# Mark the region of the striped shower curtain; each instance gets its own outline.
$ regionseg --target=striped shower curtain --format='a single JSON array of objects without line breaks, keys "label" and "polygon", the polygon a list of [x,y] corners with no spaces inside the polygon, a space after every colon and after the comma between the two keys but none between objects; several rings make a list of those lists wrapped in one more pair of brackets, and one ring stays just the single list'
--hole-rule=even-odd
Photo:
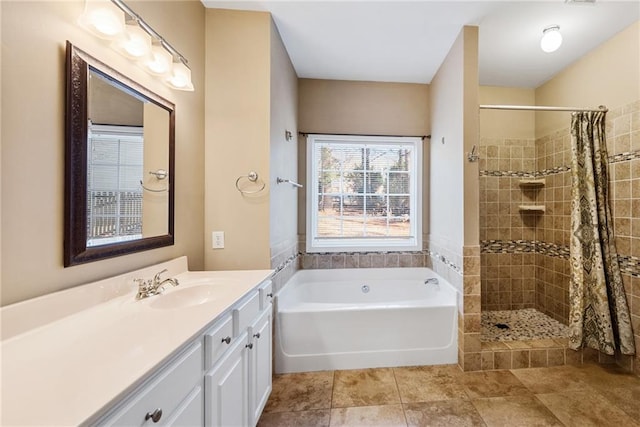
[{"label": "striped shower curtain", "polygon": [[608,159],[605,140],[605,112],[577,112],[572,115],[571,130],[572,176],[571,232],[570,251],[571,274],[570,283],[570,347],[574,349],[589,347],[609,355],[615,354],[616,350],[625,355],[631,355],[635,353],[633,332],[614,241],[613,222],[608,200]]}]

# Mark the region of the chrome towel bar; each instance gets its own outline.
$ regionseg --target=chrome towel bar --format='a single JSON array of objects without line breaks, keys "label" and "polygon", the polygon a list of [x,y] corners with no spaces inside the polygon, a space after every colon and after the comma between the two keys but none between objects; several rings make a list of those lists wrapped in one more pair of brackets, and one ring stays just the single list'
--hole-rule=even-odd
[{"label": "chrome towel bar", "polygon": [[277,184],[288,183],[294,186],[294,187],[301,188],[304,186],[296,182],[292,181],[288,179],[284,179],[279,177],[277,177],[276,182]]}]

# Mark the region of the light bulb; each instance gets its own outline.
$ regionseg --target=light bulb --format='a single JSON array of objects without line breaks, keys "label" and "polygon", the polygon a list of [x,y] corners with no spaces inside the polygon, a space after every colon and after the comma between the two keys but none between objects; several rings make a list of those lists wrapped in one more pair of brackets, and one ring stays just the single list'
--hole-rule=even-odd
[{"label": "light bulb", "polygon": [[79,19],[79,24],[97,36],[104,39],[113,39],[124,31],[125,21],[124,12],[110,1],[100,0],[87,0],[85,4],[85,10]]},{"label": "light bulb", "polygon": [[151,39],[148,33],[142,29],[138,24],[127,24],[124,37],[120,44],[121,49],[124,54],[134,59],[140,59],[151,52]]},{"label": "light bulb", "polygon": [[162,45],[160,42],[152,44],[150,55],[145,63],[146,70],[155,75],[164,75],[171,69],[173,57]]},{"label": "light bulb", "polygon": [[546,53],[550,53],[555,51],[559,48],[562,43],[562,36],[560,32],[560,27],[556,25],[548,27],[543,30],[543,35],[540,42],[541,49]]},{"label": "light bulb", "polygon": [[193,91],[194,89],[193,85],[191,81],[191,70],[181,61],[179,60],[173,63],[173,68],[171,74],[167,80],[167,84],[173,88],[178,90]]}]

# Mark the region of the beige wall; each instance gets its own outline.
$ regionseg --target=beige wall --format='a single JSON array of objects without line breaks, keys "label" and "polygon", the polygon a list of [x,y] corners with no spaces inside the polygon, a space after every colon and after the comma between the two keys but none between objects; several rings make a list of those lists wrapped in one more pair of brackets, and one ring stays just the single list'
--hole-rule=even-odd
[{"label": "beige wall", "polygon": [[464,114],[464,35],[462,31],[432,80],[430,87],[430,95],[431,121],[432,125],[430,150],[431,154],[430,177],[430,204],[433,208],[430,214],[430,235],[432,240],[437,240],[448,249],[460,254],[463,240],[463,195],[461,190],[463,186]]},{"label": "beige wall", "polygon": [[[278,177],[298,181],[297,168],[298,145],[297,130],[297,107],[298,95],[297,90],[298,78],[276,27],[272,21],[271,26],[271,42],[270,135],[270,175],[269,180],[271,188],[270,197],[270,243],[272,263],[272,267],[276,267],[281,261],[280,253],[290,256],[292,252],[296,252],[297,234],[297,212],[298,194],[303,191],[288,184],[275,184]],[[285,131],[291,131],[292,140],[287,141],[285,137]]]},{"label": "beige wall", "polygon": [[[128,5],[133,9],[186,56],[192,69],[195,92],[173,91],[109,48],[108,44],[81,29],[75,22],[83,10],[83,1],[40,2],[2,1],[2,101],[2,305],[8,304],[157,263],[181,255],[188,255],[191,269],[202,269],[203,177],[204,37],[204,7],[198,0],[177,2],[145,1],[127,1]],[[150,251],[67,268],[62,267],[63,249],[65,46],[66,40],[174,103],[176,107],[176,192],[175,245]]]},{"label": "beige wall", "polygon": [[[310,133],[360,134],[375,135],[419,136],[430,134],[429,107],[429,85],[419,84],[350,81],[307,79],[299,79],[298,94],[298,122],[300,131]],[[298,156],[298,177],[301,183],[306,183],[306,139],[299,137]],[[298,208],[298,234],[306,234],[306,192],[300,190]],[[423,208],[423,232],[428,231],[428,186],[423,186],[424,193]],[[425,145],[423,176],[428,176],[428,150]]]},{"label": "beige wall", "polygon": [[425,134],[429,130],[428,97],[429,90],[428,85],[418,84],[328,80],[308,79],[299,79],[299,122],[300,130],[307,133],[359,134],[412,136]]},{"label": "beige wall", "polygon": [[463,189],[464,223],[463,245],[468,246],[479,246],[479,163],[467,161],[467,153],[479,148],[479,117],[478,113],[479,97],[479,80],[478,27],[465,26],[462,31],[464,39],[463,112],[463,152],[463,177],[464,185]]},{"label": "beige wall", "polygon": [[[633,24],[574,63],[535,90],[536,105],[546,105],[584,107],[595,107],[606,104],[610,109],[634,102],[640,98],[640,20]],[[567,127],[570,119],[570,113],[538,112],[536,116],[536,137],[544,136],[553,131]]]},{"label": "beige wall", "polygon": [[[515,111],[493,110],[484,109],[480,111],[480,134],[482,138],[517,138],[519,139],[535,137],[535,112],[531,111]],[[480,86],[479,91],[479,104],[507,105],[522,105],[531,106],[535,105],[535,90],[526,88],[498,87],[494,86]]]},{"label": "beige wall", "polygon": [[[274,190],[270,184],[270,60],[271,18],[269,13],[208,9],[206,13],[206,58],[205,177],[205,269],[210,270],[270,268],[269,236],[269,193]],[[254,170],[267,185],[264,191],[254,195],[243,195],[235,188],[235,182],[238,177],[246,175]],[[211,249],[211,231],[225,231],[225,249]],[[240,185],[248,184],[243,178]],[[250,186],[246,190],[253,190],[256,186]]]}]

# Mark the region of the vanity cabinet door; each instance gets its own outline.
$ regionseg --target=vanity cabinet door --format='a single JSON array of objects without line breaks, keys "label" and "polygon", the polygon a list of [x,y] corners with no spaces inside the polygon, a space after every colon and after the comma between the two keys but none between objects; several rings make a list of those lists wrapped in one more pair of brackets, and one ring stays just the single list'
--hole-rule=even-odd
[{"label": "vanity cabinet door", "polygon": [[271,320],[272,316],[272,305],[268,304],[260,316],[250,328],[250,341],[253,345],[249,352],[249,375],[250,383],[249,387],[250,397],[249,401],[251,422],[249,424],[255,427],[265,406],[272,389],[272,324]]},{"label": "vanity cabinet door", "polygon": [[174,415],[168,420],[166,425],[174,427],[189,427],[204,426],[204,418],[203,391],[201,385],[200,387],[195,388],[176,411]]},{"label": "vanity cabinet door", "polygon": [[235,342],[225,355],[210,371],[205,374],[205,426],[233,427],[248,425],[248,379],[248,346],[247,335],[245,331]]}]

